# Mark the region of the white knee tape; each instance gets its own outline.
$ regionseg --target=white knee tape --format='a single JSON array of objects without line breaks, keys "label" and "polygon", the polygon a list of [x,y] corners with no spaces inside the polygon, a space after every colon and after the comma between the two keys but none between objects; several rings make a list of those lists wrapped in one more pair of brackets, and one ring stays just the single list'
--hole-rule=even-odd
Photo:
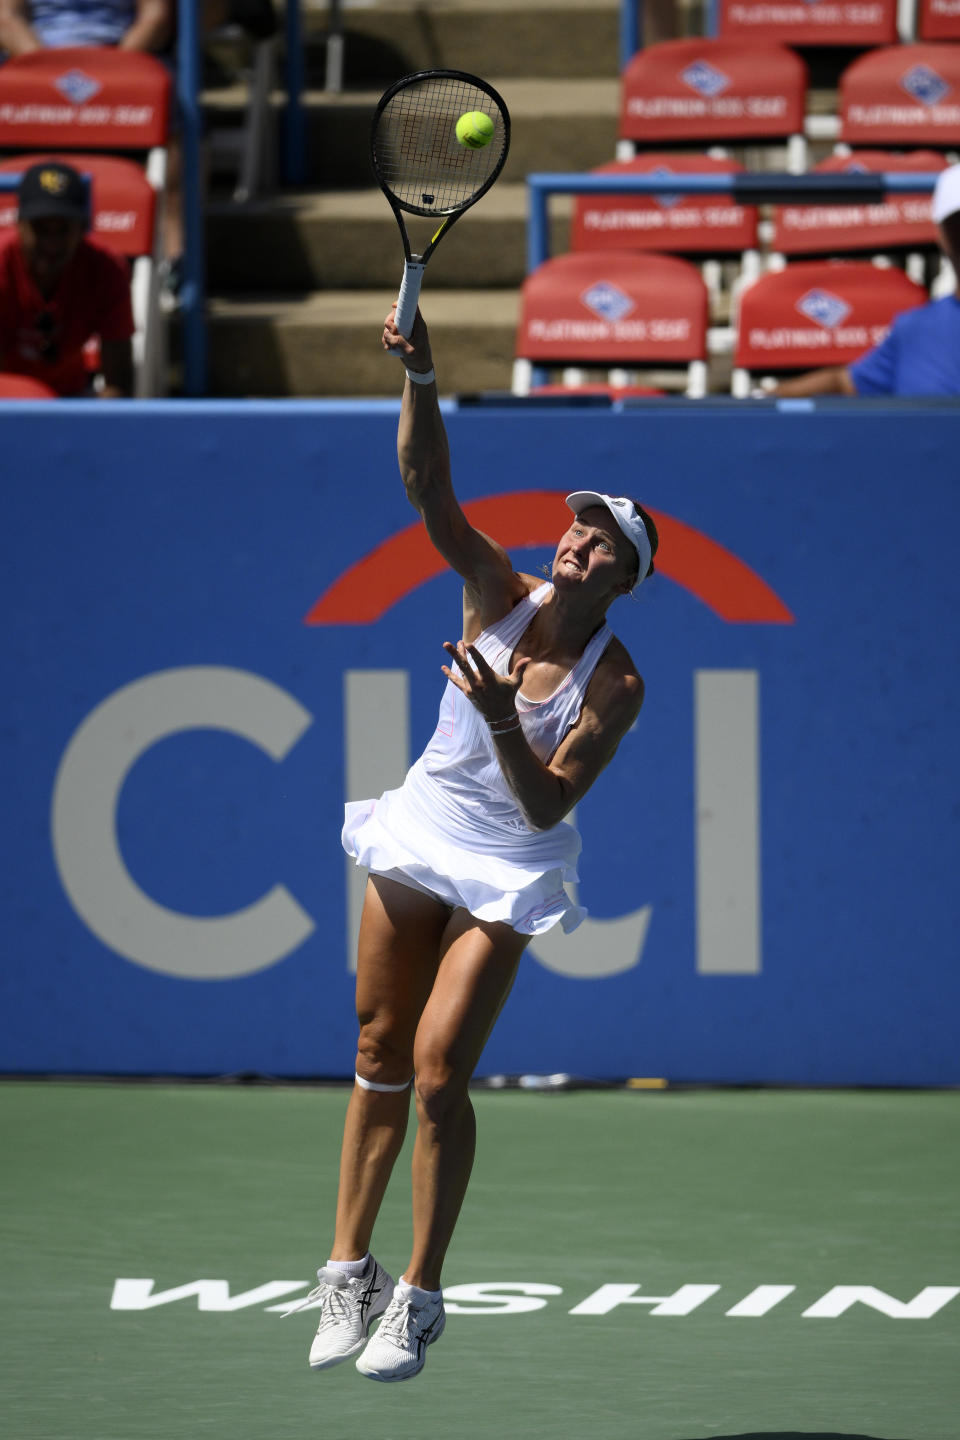
[{"label": "white knee tape", "polygon": [[365,1090],[387,1093],[399,1093],[405,1091],[411,1085],[413,1077],[402,1084],[388,1084],[369,1081],[355,1072],[355,1078],[358,1085]]}]

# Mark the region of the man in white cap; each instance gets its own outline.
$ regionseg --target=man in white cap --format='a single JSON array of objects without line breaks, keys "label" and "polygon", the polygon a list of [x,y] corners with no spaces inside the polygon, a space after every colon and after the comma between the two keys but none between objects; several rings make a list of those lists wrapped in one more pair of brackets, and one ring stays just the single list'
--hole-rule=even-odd
[{"label": "man in white cap", "polygon": [[883,341],[850,365],[821,368],[780,383],[773,393],[779,397],[807,397],[836,394],[858,397],[960,397],[960,164],[955,164],[940,173],[933,195],[932,213],[939,230],[940,244],[955,273],[958,288],[952,294],[898,315]]}]

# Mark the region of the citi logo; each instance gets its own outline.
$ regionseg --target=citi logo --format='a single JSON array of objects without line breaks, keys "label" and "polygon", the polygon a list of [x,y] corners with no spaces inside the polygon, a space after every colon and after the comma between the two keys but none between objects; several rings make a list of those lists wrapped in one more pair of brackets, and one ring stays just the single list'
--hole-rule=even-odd
[{"label": "citi logo", "polygon": [[[770,1282],[758,1285],[736,1300],[729,1294],[709,1307],[715,1319],[760,1319],[791,1300],[793,1309],[802,1304],[798,1319],[833,1320],[863,1307],[894,1320],[930,1320],[960,1293],[960,1286],[927,1285],[905,1300],[872,1285],[835,1285],[817,1297],[797,1295],[796,1285]],[[122,1277],[115,1279],[110,1307],[114,1311],[139,1312],[193,1299],[202,1313],[230,1313],[257,1307],[268,1313],[284,1314],[296,1300],[293,1292],[310,1289],[312,1281],[275,1280],[232,1294],[228,1279],[199,1279],[156,1291],[154,1278]],[[669,1294],[649,1294],[636,1282],[607,1282],[569,1308],[570,1316],[603,1317],[630,1307],[652,1317],[685,1317],[714,1301],[724,1287],[715,1283],[685,1283]],[[456,1284],[443,1287],[446,1313],[483,1316],[531,1313],[545,1308],[564,1294],[563,1287],[550,1283],[516,1280]],[[317,1309],[323,1303],[319,1299],[303,1309]]]},{"label": "citi logo", "polygon": [[[255,672],[213,665],[175,667],[136,678],[100,701],[74,731],[61,757],[51,799],[51,844],[63,890],[80,919],[103,944],[136,965],[186,980],[227,981],[274,966],[308,940],[317,921],[279,880],[245,906],[223,913],[190,914],[168,907],[140,886],[126,863],[116,817],[126,778],[140,759],[166,738],[199,729],[233,734],[279,763],[310,733],[314,717],[298,697]],[[693,885],[696,911],[696,972],[705,975],[759,975],[762,969],[760,855],[760,675],[754,670],[695,669],[693,683],[695,832]],[[374,794],[401,782],[411,761],[409,675],[405,670],[367,668],[342,672],[345,796]],[[791,625],[794,617],[779,595],[741,558],[678,518],[656,512],[662,547],[661,577],[685,589],[725,623]],[[419,522],[394,533],[335,578],[302,619],[309,626],[375,624],[408,594],[443,571],[444,565]],[[612,918],[586,919],[573,936],[536,936],[528,951],[534,961],[563,976],[580,979],[620,974],[640,964],[654,910],[649,900]],[[510,548],[555,544],[563,492],[527,491],[475,499],[464,506],[469,521]],[[364,882],[363,871],[344,859],[345,965],[353,972]],[[727,777],[736,773],[740,781],[732,796]]]}]

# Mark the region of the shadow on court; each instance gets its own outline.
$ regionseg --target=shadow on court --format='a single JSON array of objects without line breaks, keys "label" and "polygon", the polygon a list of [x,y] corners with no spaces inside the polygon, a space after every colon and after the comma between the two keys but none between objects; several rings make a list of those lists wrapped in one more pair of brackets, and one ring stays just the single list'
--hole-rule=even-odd
[{"label": "shadow on court", "polygon": [[843,1432],[804,1432],[763,1431],[762,1432],[746,1432],[735,1434],[714,1436],[711,1440],[879,1440],[879,1437]]}]

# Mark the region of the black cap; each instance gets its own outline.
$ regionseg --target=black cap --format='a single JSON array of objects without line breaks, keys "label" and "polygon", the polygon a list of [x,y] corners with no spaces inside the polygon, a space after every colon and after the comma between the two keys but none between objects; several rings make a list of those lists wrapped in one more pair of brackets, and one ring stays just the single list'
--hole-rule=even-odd
[{"label": "black cap", "polygon": [[47,161],[33,165],[23,173],[18,192],[18,219],[27,220],[58,216],[89,221],[87,188],[80,174],[71,167],[56,161]]}]

